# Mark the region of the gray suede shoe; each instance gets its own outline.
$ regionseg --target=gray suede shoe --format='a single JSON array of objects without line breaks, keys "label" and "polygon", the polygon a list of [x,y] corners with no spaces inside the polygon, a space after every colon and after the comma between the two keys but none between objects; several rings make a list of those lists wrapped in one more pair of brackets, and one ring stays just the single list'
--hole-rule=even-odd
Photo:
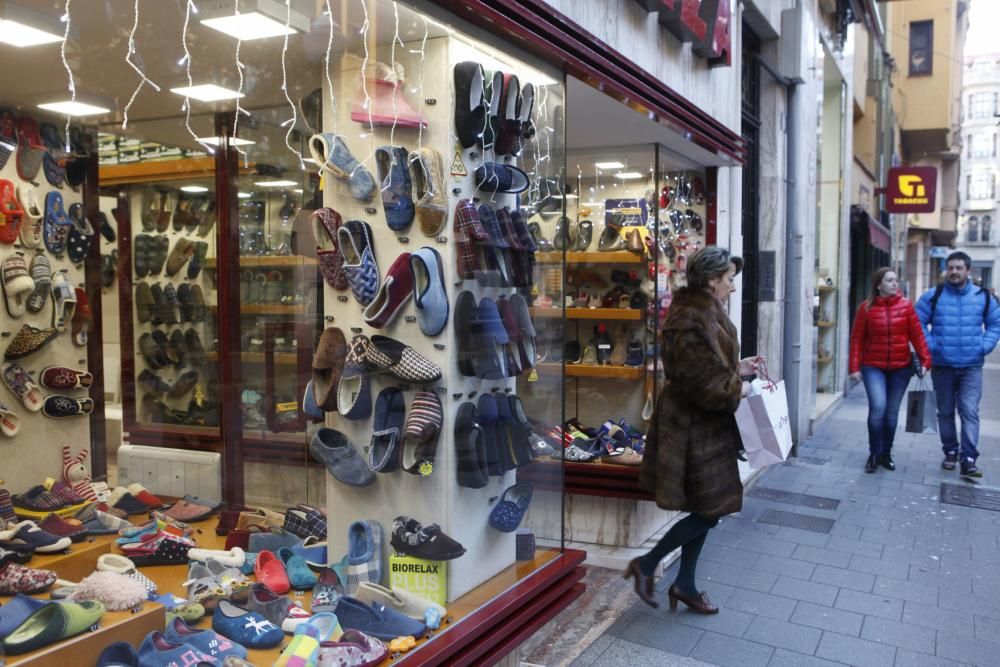
[{"label": "gray suede shoe", "polygon": [[320,428],[310,442],[310,452],[315,459],[325,464],[330,474],[343,483],[353,486],[366,486],[375,482],[375,475],[344,434],[329,428]]}]

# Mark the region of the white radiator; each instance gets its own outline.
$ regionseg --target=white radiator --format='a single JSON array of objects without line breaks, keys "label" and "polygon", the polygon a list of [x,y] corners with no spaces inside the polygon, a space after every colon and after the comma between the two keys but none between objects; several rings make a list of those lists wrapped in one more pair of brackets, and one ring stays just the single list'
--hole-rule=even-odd
[{"label": "white radiator", "polygon": [[181,497],[188,494],[196,495],[207,499],[221,500],[221,454],[211,452],[200,452],[169,448],[122,444],[117,452],[118,472],[118,485],[126,486],[137,481],[153,493]]}]

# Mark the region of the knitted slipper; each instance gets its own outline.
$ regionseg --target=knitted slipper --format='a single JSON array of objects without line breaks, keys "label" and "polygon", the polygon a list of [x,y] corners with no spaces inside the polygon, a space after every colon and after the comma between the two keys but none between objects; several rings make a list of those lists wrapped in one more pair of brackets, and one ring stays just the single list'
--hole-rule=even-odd
[{"label": "knitted slipper", "polygon": [[30,273],[35,285],[34,290],[28,298],[26,303],[27,311],[33,313],[39,313],[45,306],[51,289],[52,279],[52,271],[49,259],[43,254],[37,254],[31,259],[30,269]]},{"label": "knitted slipper", "polygon": [[25,314],[28,297],[34,292],[35,284],[29,273],[27,264],[21,254],[14,254],[5,258],[0,266],[0,274],[2,278],[4,298],[7,311],[12,318],[19,318]]}]

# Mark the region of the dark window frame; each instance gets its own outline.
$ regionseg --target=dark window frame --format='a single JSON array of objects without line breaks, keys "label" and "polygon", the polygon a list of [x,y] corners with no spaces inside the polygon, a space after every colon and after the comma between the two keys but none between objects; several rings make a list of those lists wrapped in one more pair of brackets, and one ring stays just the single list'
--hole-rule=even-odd
[{"label": "dark window frame", "polygon": [[[910,76],[929,76],[933,74],[933,38],[934,20],[912,21],[909,27],[908,69]],[[926,55],[924,64],[914,67],[914,54],[920,50],[924,50]]]}]

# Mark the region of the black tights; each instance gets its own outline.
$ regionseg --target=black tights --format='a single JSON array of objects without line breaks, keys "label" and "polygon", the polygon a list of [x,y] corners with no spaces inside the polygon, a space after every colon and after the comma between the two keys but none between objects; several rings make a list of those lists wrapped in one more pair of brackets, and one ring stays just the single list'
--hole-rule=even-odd
[{"label": "black tights", "polygon": [[650,552],[639,558],[638,565],[643,574],[652,576],[656,567],[661,560],[678,547],[682,549],[679,569],[675,584],[685,595],[696,595],[695,572],[698,559],[708,531],[719,523],[717,518],[711,519],[691,514],[675,524],[658,542]]}]

